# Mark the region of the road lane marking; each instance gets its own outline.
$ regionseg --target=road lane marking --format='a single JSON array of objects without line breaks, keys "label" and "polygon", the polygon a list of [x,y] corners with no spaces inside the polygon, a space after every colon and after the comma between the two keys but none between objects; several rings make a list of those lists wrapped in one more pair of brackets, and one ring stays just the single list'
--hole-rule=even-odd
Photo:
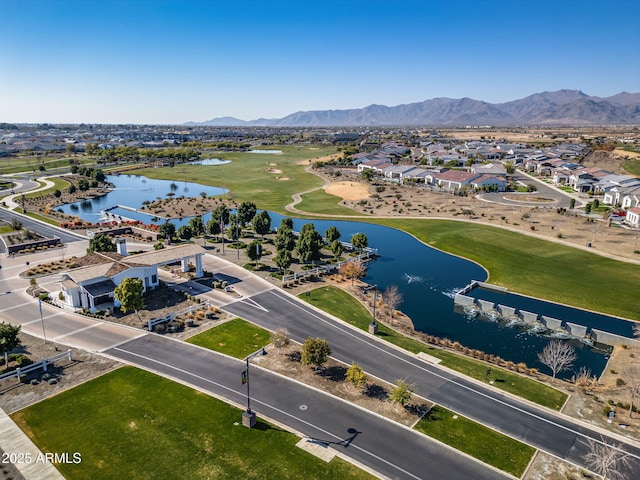
[{"label": "road lane marking", "polygon": [[[582,438],[590,439],[596,442],[619,451],[640,460],[640,456],[596,438],[577,431],[567,426],[562,425],[533,413],[515,405],[511,404],[485,393],[446,377],[436,372],[431,371],[421,365],[411,362],[408,358],[404,358],[395,353],[384,349],[375,343],[369,343],[365,341],[365,337],[356,334],[349,329],[320,316],[306,305],[296,302],[274,290],[269,293],[271,293],[278,298],[307,313],[324,323],[333,327],[351,337],[401,361],[427,373],[492,401],[561,429]],[[517,440],[527,443],[526,441],[518,438],[506,432],[500,432]],[[622,442],[624,445],[633,446]],[[587,428],[584,429],[591,431]]]},{"label": "road lane marking", "polygon": [[79,329],[78,329],[68,333],[63,334],[53,338],[54,341],[59,341],[57,340],[71,335],[73,335],[99,326],[102,324],[96,323],[95,323]]},{"label": "road lane marking", "polygon": [[[206,382],[233,393],[242,397],[246,395],[246,393],[238,391],[217,382],[169,364],[162,362],[150,357],[117,347],[113,349],[124,353],[144,359],[165,367],[182,373],[200,380]],[[274,410],[288,417],[292,418],[333,438],[340,441],[345,440],[338,436],[312,423],[278,408],[258,399],[252,399],[253,402]],[[352,443],[350,446],[370,456],[378,461],[380,461],[417,480],[421,480],[421,478],[402,468],[367,450]]]}]

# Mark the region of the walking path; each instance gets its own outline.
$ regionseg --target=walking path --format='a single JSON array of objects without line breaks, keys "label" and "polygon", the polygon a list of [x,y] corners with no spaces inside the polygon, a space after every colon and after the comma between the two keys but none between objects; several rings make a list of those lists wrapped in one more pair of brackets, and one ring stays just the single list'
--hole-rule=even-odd
[{"label": "walking path", "polygon": [[[52,480],[59,479],[64,480],[64,478],[54,466],[27,436],[0,407],[0,449],[7,455],[9,460],[19,471],[25,480]],[[73,452],[68,454],[72,458]],[[64,452],[54,452],[60,454]]]}]

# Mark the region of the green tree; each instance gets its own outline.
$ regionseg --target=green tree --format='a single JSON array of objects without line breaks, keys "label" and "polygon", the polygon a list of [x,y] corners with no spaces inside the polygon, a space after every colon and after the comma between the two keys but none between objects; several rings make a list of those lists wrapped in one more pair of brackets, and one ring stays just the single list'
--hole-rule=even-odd
[{"label": "green tree", "polygon": [[282,249],[277,251],[276,258],[275,256],[274,261],[278,267],[282,270],[284,276],[287,269],[291,266],[293,260],[290,250]]},{"label": "green tree", "polygon": [[57,198],[61,197],[62,193],[59,189],[56,189],[54,192],[54,196]]},{"label": "green tree", "polygon": [[293,219],[289,217],[286,217],[281,220],[280,227],[278,228],[282,228],[285,227],[291,229],[289,230],[293,230],[293,225],[294,227],[293,220]]},{"label": "green tree", "polygon": [[254,216],[252,220],[252,227],[256,234],[262,235],[262,237],[270,231],[271,225],[271,219],[267,211],[261,211]]},{"label": "green tree", "polygon": [[170,240],[175,236],[176,232],[176,225],[171,222],[166,222],[163,224],[159,225],[158,230],[158,234],[159,232],[160,236],[168,240]]},{"label": "green tree", "polygon": [[262,255],[262,243],[258,240],[253,240],[248,246],[247,244],[246,251],[247,255],[251,260],[256,262],[256,267],[258,266],[258,262]]},{"label": "green tree", "polygon": [[120,309],[125,313],[132,310],[134,311],[141,321],[138,311],[144,307],[143,294],[144,290],[143,281],[139,278],[131,277],[127,277],[115,288],[114,293],[115,297],[120,303]]},{"label": "green tree", "polygon": [[320,368],[326,361],[332,352],[330,347],[327,341],[323,339],[308,337],[305,341],[302,347],[301,358],[301,363],[304,365],[313,365],[315,369]]},{"label": "green tree", "polygon": [[351,366],[347,370],[345,376],[345,381],[350,383],[359,390],[363,389],[366,385],[367,381],[367,376],[359,365],[353,362]]},{"label": "green tree", "polygon": [[11,222],[11,226],[12,230],[17,231],[21,230],[23,227],[23,223],[19,220],[17,218],[13,218]]},{"label": "green tree", "polygon": [[242,226],[239,221],[237,215],[233,214],[229,216],[229,224],[227,228],[227,236],[230,240],[235,241],[239,240],[242,230]]},{"label": "green tree", "polygon": [[368,241],[367,236],[363,233],[356,233],[351,237],[351,241],[350,242],[353,246],[355,248],[360,251],[368,247]]},{"label": "green tree", "polygon": [[585,214],[590,214],[592,209],[592,205],[591,203],[587,203],[585,206]]},{"label": "green tree", "polygon": [[575,198],[571,198],[569,206],[570,210],[571,209],[575,208],[576,200]]},{"label": "green tree", "polygon": [[87,251],[90,254],[94,252],[116,252],[116,246],[109,236],[105,235],[101,233],[97,233],[90,239]]},{"label": "green tree", "polygon": [[221,228],[220,221],[217,219],[213,219],[213,218],[208,221],[206,225],[208,234],[218,236],[221,232]]},{"label": "green tree", "polygon": [[74,194],[76,192],[77,188],[74,184],[71,184],[68,188],[68,193],[70,194]]},{"label": "green tree", "polygon": [[510,175],[514,173],[515,171],[515,166],[513,163],[509,162],[507,162],[506,164],[505,162],[505,167],[506,173]]},{"label": "green tree", "polygon": [[290,251],[294,249],[296,244],[296,238],[293,232],[289,227],[282,226],[278,228],[274,243],[276,250],[288,250]]},{"label": "green tree", "polygon": [[106,177],[104,173],[101,169],[96,169],[91,173],[91,177],[96,181],[101,183],[104,182]]},{"label": "green tree", "polygon": [[242,202],[238,208],[237,213],[240,225],[243,226],[250,222],[256,214],[257,210],[256,205],[252,202]]},{"label": "green tree", "polygon": [[5,369],[8,362],[8,353],[12,351],[15,348],[21,345],[21,341],[18,335],[22,326],[15,326],[4,322],[0,322],[0,354],[4,355],[5,364]]},{"label": "green tree", "polygon": [[197,216],[192,218],[189,221],[189,225],[192,231],[192,236],[196,236],[200,235],[203,231],[204,229],[204,225],[201,216]]},{"label": "green tree", "polygon": [[190,225],[184,225],[180,227],[179,227],[177,231],[177,234],[179,238],[186,241],[190,240],[193,236],[193,231]]},{"label": "green tree", "polygon": [[211,221],[215,221],[219,224],[225,225],[229,223],[230,217],[230,211],[226,205],[221,205],[217,207],[212,213],[212,217]]},{"label": "green tree", "polygon": [[367,181],[371,181],[374,176],[374,173],[372,169],[368,168],[363,170],[362,169],[361,176],[362,178]]},{"label": "green tree", "polygon": [[89,181],[83,178],[78,181],[78,189],[81,191],[85,191],[89,189]]},{"label": "green tree", "polygon": [[330,226],[325,233],[325,239],[327,243],[331,243],[335,241],[340,239],[341,235],[340,231],[334,226]]},{"label": "green tree", "polygon": [[316,231],[314,225],[310,223],[304,225],[296,244],[296,250],[302,262],[307,263],[311,261],[319,260],[321,249],[324,243],[322,237],[319,232]]},{"label": "green tree", "polygon": [[344,247],[341,242],[341,241],[336,239],[332,242],[330,246],[330,251],[334,254],[334,258],[338,259],[342,254],[344,251]]},{"label": "green tree", "polygon": [[413,390],[413,386],[404,380],[398,379],[396,383],[396,387],[392,391],[390,395],[390,399],[392,403],[401,405],[403,407],[410,401],[412,396]]}]

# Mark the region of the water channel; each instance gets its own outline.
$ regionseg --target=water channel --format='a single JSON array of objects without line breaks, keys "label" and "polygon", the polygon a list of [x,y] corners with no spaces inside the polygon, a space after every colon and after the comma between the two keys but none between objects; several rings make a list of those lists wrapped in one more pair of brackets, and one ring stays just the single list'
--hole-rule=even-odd
[{"label": "water channel", "polygon": [[[545,371],[549,370],[538,362],[537,355],[552,338],[530,327],[489,320],[481,316],[471,317],[454,310],[453,294],[473,280],[485,280],[487,276],[483,268],[474,263],[439,251],[425,245],[406,233],[383,226],[347,221],[294,219],[294,228],[299,231],[305,223],[312,222],[321,234],[334,224],[342,234],[342,239],[348,241],[354,233],[362,232],[367,235],[370,246],[379,249],[380,257],[369,265],[364,281],[383,290],[391,285],[397,285],[405,299],[399,308],[411,318],[417,330],[459,342],[463,345],[497,355],[507,360],[522,362]],[[100,210],[118,204],[139,208],[144,200],[152,200],[165,197],[167,193],[196,197],[202,192],[212,195],[224,194],[224,189],[186,182],[156,180],[128,175],[107,177],[116,187],[112,192],[102,197],[63,206],[63,211],[93,222],[99,221]],[[576,340],[569,340],[576,349],[577,358],[572,370],[558,376],[571,377],[582,365],[599,375],[606,365],[609,349],[594,348]],[[588,326],[590,321],[596,322],[595,327],[606,331],[612,317],[593,314],[587,317],[581,310],[569,308],[562,311],[554,311],[554,318],[563,319],[563,315],[571,315],[569,321]],[[277,227],[283,217],[270,211],[273,227]],[[126,209],[122,215],[138,219]],[[141,220],[151,224],[149,216],[145,215]],[[178,226],[188,220],[173,222]]]}]

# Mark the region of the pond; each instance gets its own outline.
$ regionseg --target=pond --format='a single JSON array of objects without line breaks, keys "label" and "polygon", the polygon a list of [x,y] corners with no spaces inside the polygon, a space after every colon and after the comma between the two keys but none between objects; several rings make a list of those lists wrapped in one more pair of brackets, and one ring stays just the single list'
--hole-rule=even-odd
[{"label": "pond", "polygon": [[[381,256],[369,265],[364,281],[377,286],[381,291],[396,284],[405,299],[399,308],[413,320],[416,329],[427,333],[459,342],[467,347],[481,350],[515,362],[525,362],[528,366],[547,371],[536,359],[551,338],[522,325],[514,325],[466,316],[454,309],[453,294],[474,280],[484,281],[487,277],[485,270],[477,264],[442,252],[425,245],[406,233],[378,225],[346,221],[294,219],[294,228],[299,231],[305,223],[313,223],[321,235],[334,224],[342,234],[342,240],[348,241],[354,233],[366,233],[371,247],[378,248]],[[93,222],[99,221],[100,211],[117,204],[138,208],[146,201],[164,197],[171,191],[177,196],[198,197],[201,191],[209,195],[222,195],[225,189],[186,182],[157,180],[131,175],[108,176],[108,180],[116,185],[116,189],[103,197],[63,206],[63,211]],[[576,349],[577,358],[572,372],[564,372],[564,377],[571,377],[582,365],[588,368],[598,376],[606,366],[608,352],[588,346],[578,341],[571,341]],[[595,314],[594,318],[574,322],[588,326],[591,320],[601,327],[599,322],[610,322],[610,317]],[[121,215],[151,223],[148,215],[136,216],[136,212],[123,210]],[[270,212],[273,228],[277,227],[283,216]],[[569,313],[559,312],[551,316],[561,319]],[[181,221],[173,221],[177,226],[186,223],[188,218]]]},{"label": "pond", "polygon": [[205,159],[200,159],[196,161],[190,162],[188,162],[189,164],[196,165],[214,166],[223,165],[231,163],[231,161],[229,160],[225,160],[218,158],[203,158]]},{"label": "pond", "polygon": [[[386,227],[358,222],[294,219],[294,229],[299,231],[305,223],[313,223],[321,235],[333,224],[342,233],[342,240],[349,241],[352,235],[359,232],[366,233],[370,247],[379,249],[380,257],[375,261],[369,263],[366,275],[363,280],[382,291],[392,285],[396,285],[405,299],[399,308],[412,319],[416,330],[459,342],[467,347],[481,350],[515,362],[523,362],[544,372],[549,370],[538,361],[537,356],[553,337],[525,326],[489,321],[480,317],[470,317],[454,308],[453,295],[473,280],[485,281],[487,272],[477,264],[445,253],[425,245],[406,233]],[[558,375],[562,378],[569,378],[583,366],[598,375],[604,370],[610,348],[594,348],[576,340],[569,340],[576,350],[577,359],[572,370]],[[270,212],[273,227],[278,226],[282,216]],[[600,322],[612,317],[593,314]],[[590,318],[580,324],[589,324]]]},{"label": "pond", "polygon": [[[103,196],[64,205],[58,208],[65,213],[78,216],[84,220],[96,223],[100,221],[100,212],[116,205],[125,205],[136,209],[140,208],[145,200],[166,199],[169,192],[176,196],[197,197],[203,192],[208,196],[222,195],[228,191],[223,188],[207,186],[189,182],[150,179],[143,176],[122,174],[107,176],[107,181],[115,185],[115,189]],[[143,213],[121,209],[109,210],[129,219],[139,220],[145,223],[163,223],[160,219],[154,221],[151,216]],[[187,221],[173,221],[178,227]]]}]

